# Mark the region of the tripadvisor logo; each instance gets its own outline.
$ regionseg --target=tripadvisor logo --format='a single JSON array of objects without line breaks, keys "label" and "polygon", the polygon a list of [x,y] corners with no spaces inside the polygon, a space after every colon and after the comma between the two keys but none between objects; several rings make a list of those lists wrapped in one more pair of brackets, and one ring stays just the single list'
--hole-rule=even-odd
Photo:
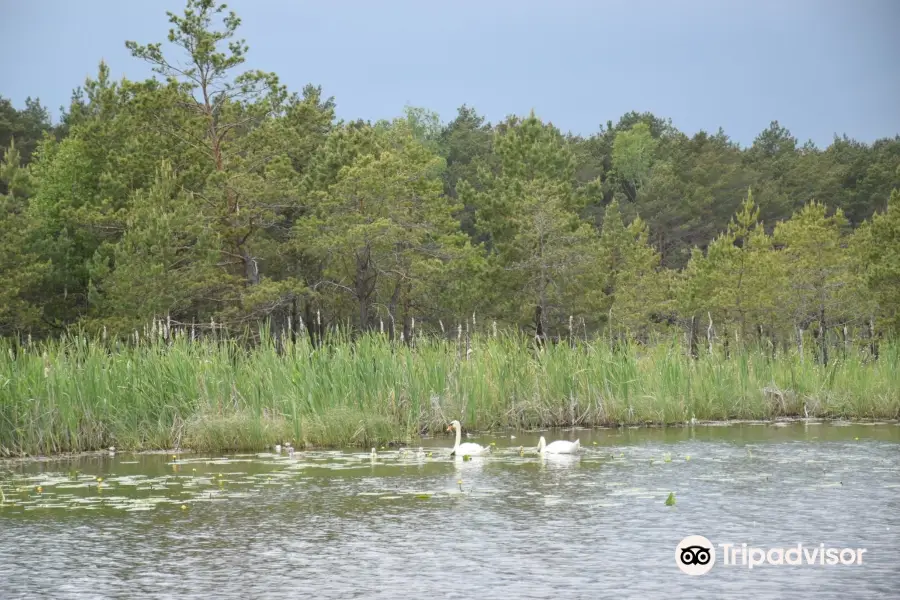
[{"label": "tripadvisor logo", "polygon": [[705,574],[711,570],[715,563],[716,555],[714,546],[707,538],[697,535],[692,535],[683,539],[676,548],[675,556],[677,565],[681,571],[689,575],[701,575]]},{"label": "tripadvisor logo", "polygon": [[[863,554],[868,551],[864,548],[843,548],[827,547],[823,544],[805,546],[801,543],[788,547],[761,548],[742,544],[725,543],[717,545],[721,555],[723,566],[741,566],[750,569],[765,565],[789,565],[793,566],[808,565],[833,566],[838,565],[861,565],[863,561]],[[704,536],[692,535],[685,538],[677,545],[675,553],[676,564],[681,571],[689,575],[703,575],[710,571],[716,563],[716,547]]]}]

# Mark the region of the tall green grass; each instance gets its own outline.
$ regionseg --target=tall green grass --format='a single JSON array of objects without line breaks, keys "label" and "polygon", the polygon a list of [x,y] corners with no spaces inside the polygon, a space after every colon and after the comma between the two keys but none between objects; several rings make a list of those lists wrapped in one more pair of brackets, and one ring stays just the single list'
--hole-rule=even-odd
[{"label": "tall green grass", "polygon": [[732,352],[729,358],[717,351],[692,359],[677,340],[611,350],[607,342],[550,345],[539,351],[529,338],[516,333],[473,336],[470,356],[454,341],[420,338],[413,349],[373,333],[354,340],[339,336],[316,348],[305,338],[278,344],[263,332],[261,343],[249,350],[233,341],[175,339],[117,346],[77,335],[21,347],[8,340],[0,343],[0,456],[94,450],[114,446],[121,449],[189,448],[202,451],[253,449],[292,439],[297,446],[371,445],[411,438],[423,432],[444,430],[449,420],[458,419],[469,429],[542,426],[677,423],[696,420],[763,419],[784,416],[896,419],[900,414],[900,344],[884,344],[877,362],[853,350],[824,366],[792,352],[775,356],[751,348]]}]

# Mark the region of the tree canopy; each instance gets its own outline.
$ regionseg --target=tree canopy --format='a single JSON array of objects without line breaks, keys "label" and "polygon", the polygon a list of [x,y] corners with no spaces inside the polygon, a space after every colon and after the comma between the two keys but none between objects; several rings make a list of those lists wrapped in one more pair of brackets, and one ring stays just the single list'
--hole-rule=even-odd
[{"label": "tree canopy", "polygon": [[800,142],[775,120],[746,149],[720,131],[687,135],[656,114],[631,112],[586,137],[565,133],[532,112],[491,124],[467,104],[447,124],[426,107],[398,107],[398,117],[373,123],[337,121],[334,100],[313,84],[291,93],[274,73],[242,69],[250,46],[238,36],[240,17],[209,0],[188,0],[183,14],[170,13],[169,44],[126,42],[135,59],[150,63],[157,75],[145,81],[114,80],[106,63],[76,91],[56,126],[39,100],[28,99],[20,110],[0,97],[0,328],[0,335],[50,335],[74,325],[126,335],[153,319],[237,328],[269,321],[298,332],[302,324],[345,324],[408,339],[415,325],[438,333],[479,314],[492,321],[550,335],[565,335],[577,321],[581,332],[642,341],[677,328],[695,329],[702,320],[710,338],[784,345],[811,332],[819,342],[854,329],[869,335],[900,334],[900,135],[866,144],[840,136],[824,149]]}]

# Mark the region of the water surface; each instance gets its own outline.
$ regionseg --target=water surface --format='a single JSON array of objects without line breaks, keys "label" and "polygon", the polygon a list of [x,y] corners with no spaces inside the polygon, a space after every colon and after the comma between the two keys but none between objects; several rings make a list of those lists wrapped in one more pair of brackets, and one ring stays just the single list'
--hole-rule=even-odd
[{"label": "water surface", "polygon": [[[780,597],[859,598],[893,597],[900,582],[900,425],[798,423],[787,425],[752,424],[660,429],[602,429],[482,435],[467,440],[495,446],[491,456],[469,460],[449,458],[450,437],[422,441],[423,454],[380,449],[375,459],[358,450],[202,456],[187,454],[98,455],[76,459],[0,463],[0,483],[7,499],[0,511],[0,598],[531,598]],[[746,543],[764,548],[820,545],[866,549],[862,565],[736,567],[719,564],[699,578],[683,574],[675,564],[675,546],[692,533],[718,543]],[[540,458],[532,452],[541,433],[549,440],[580,438],[583,450],[579,457]],[[676,505],[665,505],[671,492]]]}]

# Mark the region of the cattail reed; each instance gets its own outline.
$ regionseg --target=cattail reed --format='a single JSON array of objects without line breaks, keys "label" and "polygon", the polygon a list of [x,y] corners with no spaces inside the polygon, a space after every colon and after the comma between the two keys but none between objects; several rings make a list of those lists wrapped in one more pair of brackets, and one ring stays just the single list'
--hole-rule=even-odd
[{"label": "cattail reed", "polygon": [[[468,319],[458,324],[456,348],[436,331],[430,332],[420,319],[397,337],[411,344],[396,344],[375,330],[351,337],[342,326],[312,339],[301,335],[282,353],[279,338],[261,329],[240,353],[225,334],[190,339],[175,321],[155,320],[157,336],[142,338],[139,328],[133,331],[134,344],[103,345],[100,330],[95,338],[72,335],[22,348],[14,340],[0,339],[0,410],[0,455],[95,450],[115,445],[118,451],[183,447],[210,452],[259,449],[293,439],[316,445],[377,445],[434,430],[451,415],[463,415],[470,428],[570,426],[574,420],[583,426],[653,423],[685,423],[691,420],[760,419],[782,417],[894,419],[900,417],[900,343],[882,340],[877,361],[871,358],[868,338],[850,344],[845,357],[827,364],[802,358],[794,341],[775,361],[763,345],[735,346],[731,331],[713,343],[732,342],[731,358],[718,350],[691,356],[685,338],[658,338],[636,346],[621,336],[614,347],[604,343],[545,343],[537,353],[530,334],[511,328],[501,336],[493,320],[490,332],[478,333]],[[172,340],[163,342],[158,332],[168,326]],[[110,328],[107,340],[118,335]]]}]

